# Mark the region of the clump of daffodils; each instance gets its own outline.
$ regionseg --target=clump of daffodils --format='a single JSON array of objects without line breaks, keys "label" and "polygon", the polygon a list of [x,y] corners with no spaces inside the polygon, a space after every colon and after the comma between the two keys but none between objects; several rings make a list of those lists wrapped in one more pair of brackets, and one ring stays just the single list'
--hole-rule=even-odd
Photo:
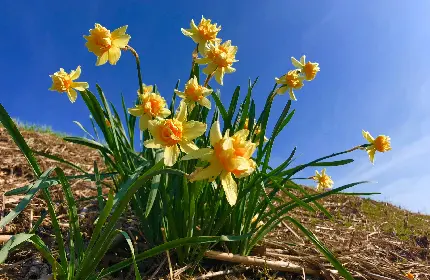
[{"label": "clump of daffodils", "polygon": [[318,171],[315,171],[315,175],[312,177],[310,178],[312,179],[317,183],[316,190],[319,191],[324,191],[332,188],[332,187],[334,183],[331,178],[331,177],[326,174],[326,169],[324,169],[321,171],[321,175]]},{"label": "clump of daffodils", "polygon": [[238,192],[236,183],[233,177],[240,178],[248,176],[253,173],[256,168],[256,164],[251,158],[256,148],[256,144],[246,140],[249,131],[244,129],[237,132],[230,138],[228,129],[222,137],[219,120],[212,125],[210,132],[210,143],[213,148],[204,148],[194,151],[183,157],[183,160],[200,159],[210,163],[207,167],[202,169],[198,169],[189,176],[190,181],[194,181],[208,179],[212,181],[219,177],[227,199],[230,205],[234,205],[236,203]]},{"label": "clump of daffodils", "polygon": [[293,65],[297,68],[289,71],[283,75],[279,78],[275,78],[276,83],[281,86],[275,90],[277,94],[283,94],[288,91],[289,93],[290,99],[296,101],[297,99],[295,95],[294,90],[298,90],[302,88],[304,84],[303,81],[312,81],[320,70],[318,63],[310,62],[311,61],[306,62],[306,58],[304,54],[300,59],[300,61],[293,57],[291,59]]},{"label": "clump of daffodils", "polygon": [[80,82],[74,81],[79,78],[81,73],[81,68],[79,65],[76,70],[73,70],[69,73],[65,72],[63,68],[60,68],[60,71],[55,72],[54,74],[49,76],[52,78],[52,86],[48,89],[52,91],[57,91],[61,93],[66,92],[69,99],[73,104],[77,98],[77,93],[75,90],[81,91],[85,91],[89,86],[87,82]]},{"label": "clump of daffodils", "polygon": [[383,153],[391,150],[391,141],[390,137],[383,135],[379,135],[378,137],[374,138],[373,138],[369,132],[363,130],[362,133],[364,138],[368,141],[370,145],[364,149],[367,151],[369,158],[372,163],[374,163],[374,157],[376,152],[380,152]]},{"label": "clump of daffodils", "polygon": [[121,54],[121,49],[126,48],[131,37],[130,35],[126,34],[127,26],[120,27],[112,32],[96,22],[94,29],[90,29],[89,32],[90,34],[83,37],[87,40],[86,44],[85,44],[89,51],[95,54],[97,57],[96,65],[99,66],[105,64],[108,60],[111,65],[115,65],[120,58]]}]

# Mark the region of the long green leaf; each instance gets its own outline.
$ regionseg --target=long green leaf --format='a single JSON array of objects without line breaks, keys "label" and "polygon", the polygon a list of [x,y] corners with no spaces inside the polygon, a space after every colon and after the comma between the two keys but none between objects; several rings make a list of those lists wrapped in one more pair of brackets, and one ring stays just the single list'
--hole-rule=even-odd
[{"label": "long green leaf", "polygon": [[108,154],[113,154],[111,150],[107,147],[93,140],[83,138],[79,137],[64,137],[63,139],[66,141],[82,145],[95,149],[102,151]]},{"label": "long green leaf", "polygon": [[38,155],[42,156],[55,161],[65,164],[78,170],[86,174],[88,174],[88,172],[87,172],[80,167],[74,164],[73,163],[59,157],[54,155],[49,154],[44,152],[38,151],[33,150],[34,153]]},{"label": "long green leaf", "polygon": [[142,279],[140,274],[139,271],[136,260],[135,256],[134,247],[131,240],[130,236],[124,231],[120,230],[117,231],[122,234],[126,240],[128,245],[129,245],[130,251],[131,251],[134,268],[135,274],[135,278],[136,280],[140,280]]},{"label": "long green leaf", "polygon": [[33,188],[31,188],[27,194],[18,204],[7,216],[0,220],[0,229],[9,223],[21,213],[31,201],[31,200],[39,189],[41,189],[42,186],[48,178],[54,169],[50,168],[42,174],[38,180],[34,183]]},{"label": "long green leaf", "polygon": [[21,244],[28,241],[35,234],[31,234],[21,233],[13,236],[4,244],[0,251],[0,264],[4,263],[4,262],[7,258],[8,254],[14,249]]},{"label": "long green leaf", "polygon": [[228,114],[219,96],[219,92],[212,92],[212,94],[211,95],[214,100],[217,107],[224,121],[225,120],[228,118]]},{"label": "long green leaf", "polygon": [[14,141],[26,158],[33,170],[37,177],[42,173],[40,169],[36,159],[33,154],[32,151],[27,144],[13,121],[0,102],[0,120],[3,125],[6,129]]}]

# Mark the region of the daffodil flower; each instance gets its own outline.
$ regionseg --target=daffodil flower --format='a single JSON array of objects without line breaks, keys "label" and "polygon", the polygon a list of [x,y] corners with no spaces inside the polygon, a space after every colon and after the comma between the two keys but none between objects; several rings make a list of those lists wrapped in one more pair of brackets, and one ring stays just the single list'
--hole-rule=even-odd
[{"label": "daffodil flower", "polygon": [[167,166],[173,166],[176,162],[179,156],[181,150],[185,153],[189,153],[199,149],[194,143],[193,140],[203,134],[206,130],[207,124],[195,121],[187,121],[187,105],[181,102],[178,112],[173,119],[157,119],[149,121],[148,129],[153,137],[154,138],[143,142],[146,148],[164,148],[164,164]]},{"label": "daffodil flower", "polygon": [[198,44],[198,49],[201,54],[204,55],[207,43],[220,43],[221,39],[216,37],[218,33],[221,29],[221,26],[217,26],[217,24],[212,24],[210,19],[205,19],[202,15],[202,18],[198,26],[195,24],[194,20],[191,20],[190,29],[181,28],[182,33],[186,36],[190,37],[194,42]]},{"label": "daffodil flower", "polygon": [[81,69],[79,65],[76,70],[72,70],[69,74],[65,72],[63,68],[60,68],[60,71],[56,72],[52,75],[49,76],[52,78],[52,86],[48,89],[52,91],[66,92],[69,99],[73,104],[76,100],[77,96],[77,92],[75,90],[81,91],[85,91],[89,86],[87,82],[75,82],[75,80],[79,78],[81,73]]},{"label": "daffodil flower", "polygon": [[[259,126],[255,128],[254,132],[254,136],[255,135],[257,139],[256,139],[258,143],[260,132],[261,134],[261,128],[259,124]],[[251,129],[253,128],[249,129],[249,118],[246,118],[244,125],[244,129],[251,130],[253,130]],[[264,142],[267,142],[269,140],[265,135],[264,138]],[[254,118],[254,125],[256,124],[256,120]]]},{"label": "daffodil flower", "polygon": [[211,94],[213,90],[199,85],[197,78],[195,76],[189,80],[185,86],[185,88],[183,92],[180,91],[175,89],[174,91],[179,97],[183,98],[186,104],[188,105],[189,109],[192,109],[195,103],[199,103],[200,105],[205,107],[209,109],[211,109],[211,103],[207,96]]},{"label": "daffodil flower", "polygon": [[196,59],[196,63],[201,64],[208,64],[202,71],[207,75],[214,75],[217,82],[221,85],[223,85],[223,78],[225,73],[232,73],[236,71],[236,69],[232,67],[233,63],[239,61],[234,58],[237,52],[237,46],[232,46],[230,39],[222,44],[220,44],[217,42],[208,44],[205,53],[205,57]]},{"label": "daffodil flower", "polygon": [[170,110],[166,108],[167,104],[163,97],[156,93],[151,92],[149,93],[139,94],[140,102],[135,108],[129,108],[128,111],[132,116],[140,117],[139,126],[140,130],[146,130],[148,127],[148,122],[153,119],[157,117],[165,118],[171,114]]},{"label": "daffodil flower", "polygon": [[140,87],[137,91],[138,94],[144,94],[153,93],[153,87],[152,85],[148,85],[142,84],[143,93],[140,92]]},{"label": "daffodil flower", "polygon": [[209,162],[209,166],[205,168],[197,169],[189,176],[190,181],[194,181],[208,179],[212,181],[219,176],[221,181],[222,186],[225,192],[227,200],[230,205],[235,205],[238,193],[237,186],[232,174],[237,178],[246,177],[253,173],[256,168],[256,163],[250,158],[256,149],[256,144],[245,140],[250,132],[244,129],[237,132],[230,138],[228,129],[223,137],[221,133],[219,120],[212,125],[210,132],[210,142],[213,148],[203,148],[189,153],[182,158],[183,160],[198,159]]},{"label": "daffodil flower", "polygon": [[371,145],[365,148],[369,156],[369,158],[372,164],[374,163],[374,158],[376,151],[381,152],[386,152],[390,150],[391,150],[390,137],[384,135],[380,135],[375,139],[371,136],[369,132],[362,130],[362,134],[363,136]]},{"label": "daffodil flower", "polygon": [[278,88],[276,92],[279,94],[284,94],[288,89],[291,100],[297,101],[296,96],[295,98],[294,90],[297,90],[303,87],[303,77],[298,74],[300,73],[296,70],[291,70],[286,74],[284,75],[279,78],[275,78],[276,83],[281,85],[282,86]]},{"label": "daffodil flower", "polygon": [[318,72],[320,71],[319,64],[317,63],[309,62],[311,61],[306,62],[306,57],[304,54],[300,59],[300,61],[299,61],[293,57],[291,57],[292,64],[296,67],[303,73],[306,80],[309,81],[313,80]]},{"label": "daffodil flower", "polygon": [[120,27],[112,32],[96,22],[95,28],[89,30],[89,35],[82,36],[87,40],[86,44],[85,44],[89,51],[93,53],[97,56],[96,67],[105,64],[108,60],[111,65],[115,65],[120,58],[121,54],[121,49],[125,48],[130,40],[131,36],[125,33],[128,25]]},{"label": "daffodil flower", "polygon": [[333,182],[331,178],[331,177],[326,174],[326,169],[324,168],[321,173],[321,174],[317,171],[315,172],[315,176],[312,177],[312,178],[317,184],[317,188],[316,186],[317,191],[323,191],[332,188]]}]

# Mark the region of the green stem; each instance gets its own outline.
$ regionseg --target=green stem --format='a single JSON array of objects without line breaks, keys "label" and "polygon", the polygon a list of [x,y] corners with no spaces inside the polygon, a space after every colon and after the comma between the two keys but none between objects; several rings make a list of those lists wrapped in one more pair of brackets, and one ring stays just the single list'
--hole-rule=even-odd
[{"label": "green stem", "polygon": [[138,54],[131,46],[127,45],[125,49],[125,50],[129,50],[134,56],[136,60],[137,72],[138,72],[139,88],[141,94],[143,94],[143,85],[141,71],[139,55]]}]

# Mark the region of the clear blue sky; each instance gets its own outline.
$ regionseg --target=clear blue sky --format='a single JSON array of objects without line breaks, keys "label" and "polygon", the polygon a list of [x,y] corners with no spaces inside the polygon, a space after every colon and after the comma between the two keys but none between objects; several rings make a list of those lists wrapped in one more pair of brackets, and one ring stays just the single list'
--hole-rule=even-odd
[{"label": "clear blue sky", "polygon": [[[369,163],[366,154],[359,151],[352,155],[357,161],[346,167],[331,168],[327,170],[335,182],[335,186],[363,179],[379,182],[354,189],[361,191],[379,191],[383,194],[374,198],[389,201],[413,210],[430,213],[430,109],[430,68],[430,19],[428,15],[430,1],[402,1],[260,1],[254,0],[244,1],[164,1],[144,0],[124,1],[76,1],[61,4],[57,1],[5,1],[0,12],[0,27],[2,34],[0,49],[0,101],[12,116],[23,120],[52,126],[54,130],[81,135],[80,129],[71,121],[77,120],[88,126],[88,112],[80,96],[75,104],[71,104],[66,95],[48,91],[51,81],[48,75],[63,67],[68,71],[82,65],[81,81],[90,82],[90,90],[95,90],[95,83],[99,83],[110,99],[119,106],[121,92],[125,94],[128,104],[132,103],[138,86],[133,57],[125,52],[117,65],[95,66],[95,56],[85,48],[83,35],[97,22],[112,30],[123,25],[129,25],[128,33],[132,36],[130,43],[141,55],[143,67],[143,79],[146,84],[158,84],[161,94],[170,97],[177,78],[184,82],[188,76],[193,42],[179,31],[181,27],[188,28],[190,19],[198,21],[203,15],[222,25],[223,29],[218,36],[225,40],[229,39],[239,47],[236,65],[237,72],[226,76],[221,91],[224,100],[228,100],[237,84],[245,88],[249,77],[261,76],[254,95],[259,110],[277,77],[291,68],[290,57],[306,54],[309,59],[320,63],[321,70],[316,79],[297,92],[298,101],[292,104],[297,112],[288,128],[280,136],[272,162],[280,162],[287,157],[294,146],[298,147],[297,164],[362,143],[361,129],[369,130],[373,135],[386,134],[391,136],[393,150],[389,153],[376,155],[375,167]],[[287,100],[287,95],[276,99],[273,111],[279,113]],[[315,171],[311,169],[305,175],[310,175]]]}]

